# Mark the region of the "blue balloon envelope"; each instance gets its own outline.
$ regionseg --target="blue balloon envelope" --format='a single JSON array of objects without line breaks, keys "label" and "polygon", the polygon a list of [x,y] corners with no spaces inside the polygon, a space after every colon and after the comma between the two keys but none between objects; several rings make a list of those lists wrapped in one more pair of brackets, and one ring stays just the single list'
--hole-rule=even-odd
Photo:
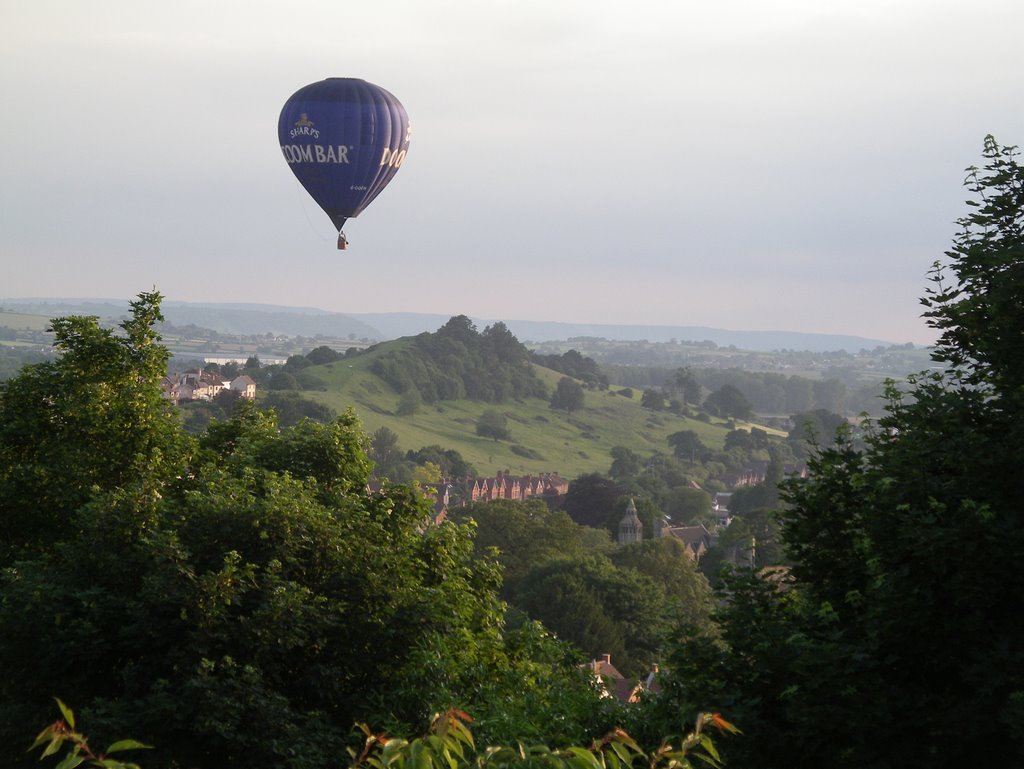
[{"label": "blue balloon envelope", "polygon": [[411,129],[407,113],[399,101],[385,89],[357,78],[329,78],[300,89],[289,98],[281,111],[278,130],[281,150],[292,171],[309,194],[326,213],[339,231],[339,248],[345,247],[346,241],[341,231],[347,219],[356,217],[389,183],[403,163],[408,151]]}]

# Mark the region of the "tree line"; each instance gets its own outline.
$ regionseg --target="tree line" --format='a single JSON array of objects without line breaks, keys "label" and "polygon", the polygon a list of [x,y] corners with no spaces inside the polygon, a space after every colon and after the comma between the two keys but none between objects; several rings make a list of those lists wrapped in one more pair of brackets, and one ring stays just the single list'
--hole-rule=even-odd
[{"label": "tree line", "polygon": [[850,385],[838,378],[811,379],[800,375],[765,371],[752,371],[735,368],[700,368],[694,366],[675,368],[602,364],[602,368],[612,386],[652,389],[669,393],[680,376],[689,377],[704,392],[714,392],[725,386],[736,388],[747,400],[754,412],[767,415],[789,414],[820,409],[841,413],[866,411],[879,414],[883,387],[880,383]]},{"label": "tree line", "polygon": [[529,353],[502,322],[498,322],[479,332],[467,316],[455,316],[436,332],[419,334],[406,348],[385,353],[374,361],[371,370],[401,394],[415,390],[426,403],[466,398],[499,404],[511,398],[547,397],[547,390],[529,364]]}]

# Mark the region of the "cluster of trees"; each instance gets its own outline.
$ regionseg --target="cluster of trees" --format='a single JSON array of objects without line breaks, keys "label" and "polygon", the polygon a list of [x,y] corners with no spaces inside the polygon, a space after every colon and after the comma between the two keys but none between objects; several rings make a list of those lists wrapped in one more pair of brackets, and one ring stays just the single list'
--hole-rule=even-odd
[{"label": "cluster of trees", "polygon": [[[765,429],[752,426],[748,429],[735,428],[726,434],[722,450],[715,450],[705,444],[695,430],[683,430],[668,435],[668,442],[675,458],[687,466],[687,473],[690,478],[704,482],[723,478],[757,461],[769,461],[780,465],[797,464],[806,460],[814,447],[831,447],[835,442],[837,431],[848,430],[847,437],[857,446],[861,445],[860,431],[852,429],[848,420],[835,413],[820,409],[814,411],[791,415],[788,420],[791,427],[785,440],[771,439]],[[620,453],[628,450],[618,447]]]},{"label": "cluster of trees", "polygon": [[[704,369],[696,372],[702,387],[714,391],[728,384],[738,389],[758,413],[778,415],[820,409],[843,413],[847,410],[849,390],[845,382],[836,378],[811,379],[795,375],[788,375],[772,372],[756,372],[733,369]],[[871,384],[871,393],[876,399],[881,393],[881,388],[877,382]]]},{"label": "cluster of trees", "polygon": [[371,370],[402,394],[415,389],[425,403],[466,398],[492,403],[499,403],[512,398],[547,397],[546,388],[530,366],[529,353],[503,323],[498,322],[479,332],[467,316],[454,316],[436,332],[419,334],[408,347],[383,354],[374,361]]},{"label": "cluster of trees", "polygon": [[307,420],[283,429],[272,414],[247,404],[197,436],[188,435],[158,389],[168,358],[153,329],[160,318],[159,294],[142,294],[118,334],[85,317],[53,321],[60,358],[26,368],[7,384],[0,400],[0,764],[27,766],[26,739],[49,719],[55,693],[86,715],[98,745],[128,735],[155,746],[146,765],[309,767],[333,766],[351,741],[355,720],[403,734],[419,728],[433,712],[455,706],[474,713],[483,740],[580,740],[610,725],[611,717],[566,647],[533,622],[506,628],[498,564],[474,553],[471,531],[462,525],[428,526],[430,506],[411,488],[396,485],[377,495],[364,491],[371,468],[355,418],[348,412],[326,426]]},{"label": "cluster of trees", "polygon": [[[264,408],[274,409],[282,426],[293,426],[303,419],[309,419],[322,423],[329,423],[338,417],[337,412],[329,406],[305,398],[297,393],[284,391],[271,391],[260,396],[260,402]],[[224,421],[230,417],[239,400],[239,392],[224,390],[211,401],[189,401],[179,404],[184,428],[192,434],[201,434],[213,420]]]},{"label": "cluster of trees", "polygon": [[700,368],[693,366],[672,369],[644,366],[612,366],[605,364],[603,368],[613,384],[655,391],[668,401],[678,398],[681,405],[701,405],[703,393],[713,393],[729,387],[739,392],[752,410],[760,414],[776,415],[821,409],[842,413],[857,411],[879,412],[883,387],[880,382],[848,382],[834,376],[812,379],[800,375],[732,368]]},{"label": "cluster of trees", "polygon": [[51,359],[53,355],[39,348],[32,348],[0,346],[0,382],[5,380],[17,374],[23,366]]},{"label": "cluster of trees", "polygon": [[373,476],[380,480],[386,480],[395,484],[407,484],[417,479],[427,482],[435,482],[443,478],[473,477],[477,475],[476,468],[455,449],[447,449],[435,444],[403,452],[398,443],[398,434],[386,427],[380,427],[370,435],[367,454],[373,465]]},{"label": "cluster of trees", "polygon": [[264,365],[257,356],[251,356],[242,364],[231,362],[225,364],[209,363],[204,366],[204,370],[216,372],[229,379],[242,374],[249,376],[263,389],[276,391],[314,389],[322,389],[322,383],[303,374],[304,370],[312,366],[333,363],[357,352],[352,347],[345,355],[326,345],[321,345],[304,354],[296,354],[289,356],[283,364]]},{"label": "cluster of trees", "polygon": [[936,264],[923,304],[928,322],[940,335],[933,354],[944,370],[914,376],[905,388],[888,387],[886,412],[856,446],[847,438],[814,454],[809,478],[785,486],[781,531],[792,567],[782,582],[746,572],[724,580],[716,618],[721,637],[695,634],[673,652],[664,696],[646,716],[653,731],[691,703],[724,708],[743,726],[745,737],[725,746],[729,764],[748,767],[799,767],[1012,766],[1024,763],[1024,590],[1024,526],[1020,494],[1024,455],[1024,172],[1013,150],[986,139],[983,168],[969,168],[968,184],[975,197],[943,266]]},{"label": "cluster of trees", "polygon": [[579,524],[564,510],[552,510],[541,500],[523,501],[498,500],[451,509],[450,516],[458,522],[474,521],[477,531],[475,542],[477,556],[486,559],[496,552],[505,577],[500,593],[516,614],[536,620],[584,652],[590,660],[611,653],[614,664],[627,675],[643,676],[658,659],[667,635],[679,624],[707,628],[711,595],[708,583],[676,539],[659,539],[618,547],[606,529]]},{"label": "cluster of trees", "polygon": [[693,414],[695,409],[700,409],[696,414],[706,421],[712,416],[728,419],[750,420],[753,416],[754,408],[740,389],[731,384],[726,384],[702,397],[702,389],[697,379],[690,370],[680,368],[665,383],[663,387],[643,389],[641,400],[642,407],[655,411],[668,411],[678,414]]},{"label": "cluster of trees", "polygon": [[560,355],[554,354],[541,354],[531,351],[530,358],[531,362],[558,372],[581,382],[590,389],[607,389],[609,384],[607,376],[603,373],[598,365],[592,358],[581,355],[578,351],[572,349]]}]

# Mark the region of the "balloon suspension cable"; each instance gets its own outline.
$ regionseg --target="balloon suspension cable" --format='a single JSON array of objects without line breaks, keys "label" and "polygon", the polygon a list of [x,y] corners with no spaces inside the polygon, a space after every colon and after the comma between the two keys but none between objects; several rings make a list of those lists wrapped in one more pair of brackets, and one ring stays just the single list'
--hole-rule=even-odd
[{"label": "balloon suspension cable", "polygon": [[348,243],[347,239],[345,235],[342,231],[339,231],[337,245],[338,250],[346,250],[348,247]]}]

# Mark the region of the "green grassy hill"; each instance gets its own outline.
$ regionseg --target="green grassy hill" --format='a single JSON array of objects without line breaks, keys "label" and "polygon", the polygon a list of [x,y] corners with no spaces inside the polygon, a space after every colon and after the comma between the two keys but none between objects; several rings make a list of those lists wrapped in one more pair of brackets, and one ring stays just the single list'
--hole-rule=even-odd
[{"label": "green grassy hill", "polygon": [[[466,400],[424,404],[414,416],[396,416],[399,393],[369,370],[375,358],[399,346],[412,344],[409,340],[397,340],[355,357],[303,370],[303,381],[318,383],[324,391],[304,391],[302,395],[340,411],[352,406],[369,434],[384,425],[398,434],[400,447],[407,450],[433,444],[456,449],[484,475],[507,469],[517,473],[557,472],[568,479],[587,472],[607,472],[611,463],[610,448],[621,444],[645,456],[655,451],[670,453],[667,435],[682,430],[694,430],[709,447],[721,448],[728,429],[720,419],[711,424],[663,412],[657,413],[641,408],[638,392],[630,399],[609,391],[586,391],[584,409],[568,414],[551,410],[546,400],[534,398],[495,404]],[[487,409],[496,409],[506,416],[512,439],[498,442],[475,434],[475,421]],[[561,374],[548,369],[536,368],[538,374],[552,391]]]},{"label": "green grassy hill", "polygon": [[45,331],[51,321],[50,317],[45,315],[32,314],[0,310],[0,327],[2,327],[18,330]]}]

